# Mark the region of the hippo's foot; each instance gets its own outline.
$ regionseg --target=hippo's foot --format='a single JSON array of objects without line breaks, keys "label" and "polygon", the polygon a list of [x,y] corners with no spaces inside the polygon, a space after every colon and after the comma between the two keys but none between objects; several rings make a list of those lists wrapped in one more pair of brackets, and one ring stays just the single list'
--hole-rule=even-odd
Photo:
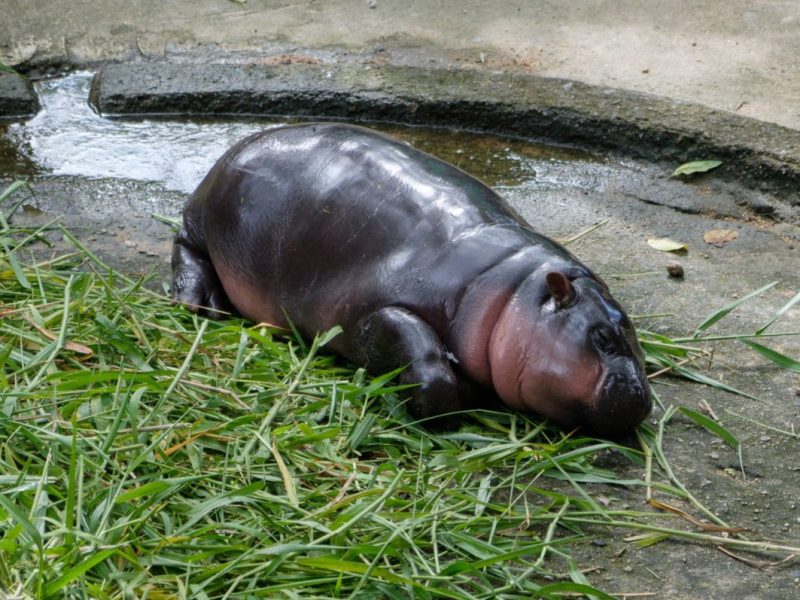
[{"label": "hippo's foot", "polygon": [[428,425],[450,429],[457,427],[460,422],[460,412],[464,407],[459,391],[460,378],[455,374],[447,357],[447,351],[435,332],[427,323],[406,309],[395,307],[388,307],[377,311],[362,320],[360,327],[360,352],[368,370],[374,373],[386,372],[401,367],[406,367],[398,379],[401,384],[411,384],[415,386],[409,389],[411,396],[407,404],[408,411],[414,417],[423,421]]},{"label": "hippo's foot", "polygon": [[186,241],[185,233],[183,229],[177,236],[173,247],[172,262],[172,297],[174,302],[183,304],[191,311],[204,316],[217,319],[223,318],[233,312],[233,308],[214,268],[210,260],[206,254],[195,249]]}]

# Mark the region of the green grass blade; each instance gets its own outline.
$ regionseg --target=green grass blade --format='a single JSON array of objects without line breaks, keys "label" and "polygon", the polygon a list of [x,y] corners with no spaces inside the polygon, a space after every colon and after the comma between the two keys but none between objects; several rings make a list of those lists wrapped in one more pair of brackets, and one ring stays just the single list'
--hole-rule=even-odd
[{"label": "green grass blade", "polygon": [[32,287],[15,255],[10,249],[5,240],[2,240],[2,246],[5,251],[5,257],[17,280],[21,287],[26,290],[31,290]]},{"label": "green grass blade", "polygon": [[573,582],[560,582],[540,587],[537,591],[538,597],[550,599],[559,599],[576,595],[583,595],[600,600],[616,600],[615,597],[601,591],[596,588],[586,584]]},{"label": "green grass blade", "polygon": [[23,187],[28,187],[29,183],[25,181],[18,180],[13,182],[4,190],[0,194],[0,203],[4,202],[4,201]]},{"label": "green grass blade", "polygon": [[734,449],[740,448],[740,441],[728,430],[720,424],[707,416],[703,414],[684,406],[680,406],[679,411],[697,424],[704,428],[724,441]]},{"label": "green grass blade", "polygon": [[[28,182],[22,181],[14,181],[4,190],[0,194],[0,204],[23,187],[29,187]],[[10,228],[8,221],[24,199],[15,204],[6,212],[0,211],[0,232],[7,232]]]},{"label": "green grass blade", "polygon": [[78,430],[74,417],[72,423],[72,439],[67,477],[67,494],[65,510],[65,527],[68,533],[64,543],[67,545],[74,543],[73,530],[75,526],[76,508],[77,500],[76,496],[77,492],[77,472],[78,450],[78,440],[77,436]]},{"label": "green grass blade", "polygon": [[748,346],[775,364],[784,369],[798,373],[800,373],[800,362],[794,359],[751,340],[749,339],[741,339],[740,342]]},{"label": "green grass blade", "polygon": [[799,292],[774,314],[771,319],[755,331],[756,335],[761,335],[775,322],[784,314],[800,301],[800,292]]},{"label": "green grass blade", "polygon": [[56,579],[48,583],[44,587],[43,594],[44,598],[49,598],[82,575],[117,552],[117,549],[107,549],[96,553],[72,568]]},{"label": "green grass blade", "polygon": [[154,481],[142,485],[118,495],[114,499],[115,504],[125,503],[146,496],[154,495],[175,487],[175,486],[165,481]]},{"label": "green grass blade", "polygon": [[[297,560],[298,564],[317,570],[332,571],[340,574],[355,575],[363,575],[371,566],[363,563],[342,560],[334,557],[323,557],[301,558]],[[372,572],[375,576],[390,582],[409,586],[410,587],[421,587],[419,584],[410,579],[395,574],[385,569],[378,567],[373,567]]]},{"label": "green grass blade", "polygon": [[717,322],[723,318],[743,303],[752,298],[770,289],[776,285],[779,281],[774,281],[752,292],[716,311],[707,317],[695,330],[693,337],[697,338],[700,334],[708,329]]},{"label": "green grass blade", "polygon": [[365,417],[356,423],[349,436],[347,442],[347,446],[350,451],[355,451],[368,439],[371,431],[377,420],[377,416],[373,413],[367,413]]},{"label": "green grass blade", "polygon": [[676,374],[686,379],[740,396],[753,400],[759,401],[759,398],[747,392],[721,382],[697,370],[688,368],[677,363],[667,356],[654,357],[656,363],[669,368]]},{"label": "green grass blade", "polygon": [[41,548],[43,543],[42,536],[36,527],[20,509],[8,498],[4,495],[0,493],[0,504],[11,516],[37,546]]}]

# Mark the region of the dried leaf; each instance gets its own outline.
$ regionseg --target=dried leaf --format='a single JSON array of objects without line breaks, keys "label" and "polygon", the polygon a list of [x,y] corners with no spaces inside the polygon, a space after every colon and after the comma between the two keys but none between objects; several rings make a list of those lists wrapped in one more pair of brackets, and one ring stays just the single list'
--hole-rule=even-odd
[{"label": "dried leaf", "polygon": [[704,160],[700,161],[694,161],[685,163],[679,166],[672,174],[673,178],[682,175],[690,175],[696,173],[706,172],[721,165],[723,161],[715,160]]},{"label": "dried leaf", "polygon": [[651,238],[647,240],[648,245],[662,252],[674,252],[687,251],[688,247],[686,243],[682,243],[668,238]]},{"label": "dried leaf", "polygon": [[647,503],[661,510],[673,513],[679,516],[704,531],[716,532],[730,534],[734,534],[743,532],[748,530],[746,528],[721,526],[700,521],[685,511],[673,505],[650,498]]},{"label": "dried leaf", "polygon": [[[79,343],[66,340],[64,343],[64,348],[66,349],[88,357],[92,356],[94,353],[92,349]],[[30,321],[29,321],[33,327],[37,329],[40,333],[52,341],[57,340],[57,335],[54,333]]]},{"label": "dried leaf", "polygon": [[706,243],[717,247],[722,247],[726,244],[734,239],[738,236],[738,231],[727,229],[714,229],[706,232],[703,237]]},{"label": "dried leaf", "polygon": [[763,569],[773,568],[793,561],[798,558],[798,554],[790,554],[781,560],[773,561],[766,561],[756,560],[736,554],[730,550],[718,545],[717,549],[725,554],[754,568]]}]

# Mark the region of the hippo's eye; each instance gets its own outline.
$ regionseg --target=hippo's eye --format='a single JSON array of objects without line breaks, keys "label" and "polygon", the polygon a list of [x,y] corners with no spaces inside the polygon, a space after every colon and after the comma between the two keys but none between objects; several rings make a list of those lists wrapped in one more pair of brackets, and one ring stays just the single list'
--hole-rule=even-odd
[{"label": "hippo's eye", "polygon": [[591,334],[592,341],[599,352],[609,355],[612,354],[618,354],[621,349],[616,337],[611,330],[603,327],[599,327],[592,330]]}]

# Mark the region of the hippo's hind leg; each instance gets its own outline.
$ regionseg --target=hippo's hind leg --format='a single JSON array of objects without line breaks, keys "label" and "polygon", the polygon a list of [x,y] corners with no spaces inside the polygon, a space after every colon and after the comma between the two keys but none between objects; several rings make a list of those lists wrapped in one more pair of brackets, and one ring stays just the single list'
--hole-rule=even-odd
[{"label": "hippo's hind leg", "polygon": [[191,242],[185,228],[182,228],[174,240],[171,264],[172,268],[172,295],[173,301],[183,304],[191,311],[207,317],[220,319],[233,311],[232,306],[208,255]]},{"label": "hippo's hind leg", "polygon": [[399,377],[400,384],[414,384],[407,407],[413,417],[425,420],[426,424],[447,428],[455,428],[461,420],[457,413],[464,407],[459,392],[459,378],[454,372],[449,362],[446,349],[433,329],[421,319],[406,309],[388,306],[373,313],[361,321],[359,340],[363,364],[373,373],[385,372],[401,367],[406,367]]}]

